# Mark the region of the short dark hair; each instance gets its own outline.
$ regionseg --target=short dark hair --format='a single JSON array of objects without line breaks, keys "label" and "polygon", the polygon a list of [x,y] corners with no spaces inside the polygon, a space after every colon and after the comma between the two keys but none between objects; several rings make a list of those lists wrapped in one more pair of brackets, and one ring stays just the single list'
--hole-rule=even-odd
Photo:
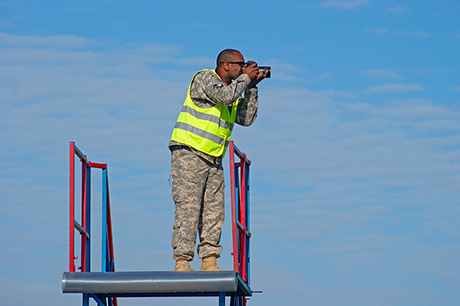
[{"label": "short dark hair", "polygon": [[216,63],[218,67],[219,66],[223,63],[227,61],[231,61],[234,57],[236,52],[237,53],[241,53],[237,50],[233,49],[226,49],[222,51],[218,55]]}]

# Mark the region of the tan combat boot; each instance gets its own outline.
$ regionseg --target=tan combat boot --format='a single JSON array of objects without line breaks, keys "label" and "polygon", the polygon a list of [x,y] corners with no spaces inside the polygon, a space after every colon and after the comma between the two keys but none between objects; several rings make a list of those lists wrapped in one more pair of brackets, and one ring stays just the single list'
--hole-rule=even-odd
[{"label": "tan combat boot", "polygon": [[201,271],[221,271],[223,270],[219,268],[216,263],[217,256],[213,254],[202,259]]},{"label": "tan combat boot", "polygon": [[190,272],[194,271],[190,266],[188,260],[180,258],[176,261],[175,270],[177,272]]}]

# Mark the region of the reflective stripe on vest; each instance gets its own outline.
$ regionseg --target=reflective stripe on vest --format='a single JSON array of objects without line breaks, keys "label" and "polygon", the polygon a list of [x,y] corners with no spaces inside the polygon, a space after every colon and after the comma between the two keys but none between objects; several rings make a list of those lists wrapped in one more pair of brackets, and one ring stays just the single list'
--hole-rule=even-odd
[{"label": "reflective stripe on vest", "polygon": [[195,74],[190,84],[186,99],[172,134],[171,140],[188,145],[200,151],[212,156],[219,157],[223,157],[229,142],[236,117],[238,99],[233,102],[231,114],[227,106],[217,104],[210,108],[200,108],[194,104],[190,96],[190,90]]},{"label": "reflective stripe on vest", "polygon": [[181,111],[187,113],[188,113],[195,117],[199,119],[210,121],[220,125],[220,127],[227,129],[228,128],[233,131],[233,125],[235,124],[228,122],[224,121],[217,117],[212,115],[199,112],[189,106],[185,105],[184,105]]},{"label": "reflective stripe on vest", "polygon": [[190,132],[206,139],[214,142],[220,145],[224,145],[226,146],[228,145],[228,141],[218,136],[200,129],[193,126],[192,125],[181,122],[176,122],[175,128],[181,129]]}]

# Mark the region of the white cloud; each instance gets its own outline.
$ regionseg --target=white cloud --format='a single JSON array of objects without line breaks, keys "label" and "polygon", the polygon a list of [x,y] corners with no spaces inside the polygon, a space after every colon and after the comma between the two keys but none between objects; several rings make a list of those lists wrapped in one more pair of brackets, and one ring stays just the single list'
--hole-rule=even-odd
[{"label": "white cloud", "polygon": [[328,79],[333,77],[333,74],[329,72],[325,72],[318,74],[317,78],[321,80]]},{"label": "white cloud", "polygon": [[212,25],[197,22],[193,22],[188,25],[191,27],[201,29],[207,29],[207,30],[211,29],[215,29],[215,26],[210,26]]},{"label": "white cloud", "polygon": [[433,37],[434,35],[433,33],[421,31],[393,31],[387,28],[381,27],[377,28],[369,28],[364,30],[365,32],[370,33],[376,35],[386,35],[394,37],[417,37],[422,38],[429,37]]},{"label": "white cloud", "polygon": [[204,67],[212,67],[216,65],[216,61],[217,60],[206,57],[196,57],[192,58],[188,58],[180,59],[178,60],[178,64],[182,64],[190,66],[196,66],[198,65]]},{"label": "white cloud", "polygon": [[292,45],[290,46],[286,46],[287,53],[288,52],[294,52],[302,54],[306,52],[306,49],[304,47],[296,45]]},{"label": "white cloud", "polygon": [[35,48],[39,47],[43,47],[65,49],[78,49],[88,47],[92,42],[90,39],[68,35],[58,35],[45,37],[33,36],[21,36],[4,33],[0,32],[0,46],[16,47],[23,46],[23,47],[32,46]]},{"label": "white cloud", "polygon": [[394,118],[401,118],[408,119],[410,118],[418,120],[421,119],[428,119],[432,118],[434,119],[443,118],[438,120],[441,122],[446,122],[447,120],[457,118],[459,114],[456,114],[446,109],[441,108],[433,105],[419,105],[415,104],[413,105],[407,105],[401,106],[382,109],[379,111],[380,115],[393,117]]},{"label": "white cloud", "polygon": [[382,93],[401,92],[405,92],[422,91],[424,87],[418,84],[385,84],[383,85],[375,86],[367,89],[363,92],[368,93]]},{"label": "white cloud", "polygon": [[364,31],[372,34],[381,35],[386,35],[390,33],[390,30],[387,28],[380,27],[378,28],[373,28],[365,29]]},{"label": "white cloud", "polygon": [[396,34],[396,36],[407,37],[432,37],[433,35],[433,34],[429,32],[413,31],[398,31]]},{"label": "white cloud", "polygon": [[390,99],[385,102],[387,102],[393,104],[401,105],[406,104],[411,104],[426,105],[434,103],[430,100],[421,98],[413,98],[411,99]]},{"label": "white cloud", "polygon": [[364,70],[360,71],[361,74],[368,77],[379,79],[400,79],[403,77],[402,76],[390,69],[367,69],[369,70]]},{"label": "white cloud", "polygon": [[384,10],[383,13],[386,14],[400,14],[405,12],[409,10],[408,5],[404,4],[401,4],[394,7],[390,7]]},{"label": "white cloud", "polygon": [[361,7],[368,6],[372,4],[371,1],[367,0],[354,0],[350,1],[342,0],[332,0],[330,1],[326,1],[322,3],[322,6],[328,8],[333,8],[343,10],[352,9],[356,9]]}]

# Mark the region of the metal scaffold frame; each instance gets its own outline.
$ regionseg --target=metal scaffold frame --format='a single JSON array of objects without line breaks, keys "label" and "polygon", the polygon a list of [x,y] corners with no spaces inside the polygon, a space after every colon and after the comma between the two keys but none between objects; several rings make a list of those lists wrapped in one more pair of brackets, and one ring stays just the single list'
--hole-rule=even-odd
[{"label": "metal scaffold frame", "polygon": [[[81,239],[81,254],[80,261],[81,265],[76,268],[82,272],[91,272],[91,169],[94,168],[102,169],[102,254],[101,258],[102,262],[101,267],[102,272],[114,272],[115,268],[110,205],[107,165],[105,164],[91,162],[87,158],[78,148],[74,142],[70,142],[70,195],[70,214],[69,261],[69,273],[75,273],[75,260],[79,258],[75,254],[75,229],[79,232]],[[80,159],[82,172],[81,175],[82,182],[81,183],[81,225],[75,218],[75,155]],[[83,306],[89,305],[89,297],[93,298],[100,305],[107,305],[105,299],[90,293],[83,293]],[[108,305],[113,305],[117,306],[117,297],[108,298]]]},{"label": "metal scaffold frame", "polygon": [[[157,297],[180,296],[185,297],[208,296],[215,296],[219,298],[219,306],[225,306],[225,297],[230,296],[230,306],[245,306],[247,302],[246,296],[253,296],[249,285],[250,269],[249,259],[250,241],[251,235],[249,231],[249,167],[251,163],[247,157],[231,141],[229,145],[231,189],[231,198],[234,271],[210,272],[176,272],[154,271],[132,272],[115,272],[114,256],[108,182],[107,165],[90,162],[84,154],[76,147],[74,142],[70,142],[70,221],[69,272],[63,272],[62,289],[64,293],[83,293],[83,306],[87,306],[91,297],[100,306],[117,306],[117,297]],[[91,189],[91,168],[97,168],[102,169],[102,265],[101,272],[91,272],[91,205],[90,201]],[[80,159],[82,167],[81,225],[75,218],[75,154]],[[77,268],[82,272],[76,272],[75,260],[79,258],[75,254],[75,230],[79,231],[81,238],[81,265]],[[239,158],[239,162],[235,162],[235,156]]]},{"label": "metal scaffold frame", "polygon": [[[251,236],[249,219],[250,221],[249,182],[249,171],[251,162],[244,153],[243,153],[235,146],[233,140],[229,144],[230,173],[231,189],[231,200],[233,243],[233,251],[232,253],[234,262],[233,265],[235,271],[239,272],[245,282],[250,285],[250,240]],[[240,297],[242,305],[246,305],[246,297]],[[235,156],[239,158],[239,162],[235,162]]]}]

